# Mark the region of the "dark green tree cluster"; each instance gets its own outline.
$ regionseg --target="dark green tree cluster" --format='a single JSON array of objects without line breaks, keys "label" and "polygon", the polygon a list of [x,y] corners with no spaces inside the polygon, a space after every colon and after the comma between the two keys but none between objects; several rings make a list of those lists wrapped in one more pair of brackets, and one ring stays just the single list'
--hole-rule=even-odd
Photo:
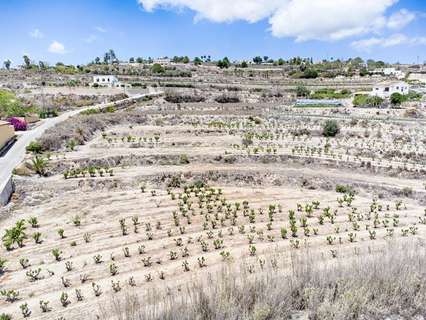
[{"label": "dark green tree cluster", "polygon": [[229,59],[226,57],[222,58],[224,59],[218,61],[217,64],[218,67],[222,69],[227,68],[229,68],[231,64],[230,63]]}]

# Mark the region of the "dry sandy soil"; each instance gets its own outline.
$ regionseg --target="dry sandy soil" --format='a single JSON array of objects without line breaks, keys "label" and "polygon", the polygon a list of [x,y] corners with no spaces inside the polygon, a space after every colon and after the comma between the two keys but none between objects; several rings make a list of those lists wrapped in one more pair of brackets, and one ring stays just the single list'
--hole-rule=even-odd
[{"label": "dry sandy soil", "polygon": [[[0,257],[7,260],[5,273],[0,276],[1,289],[19,291],[19,300],[11,303],[2,298],[0,302],[1,312],[12,314],[17,320],[23,317],[19,306],[27,302],[32,319],[97,319],[100,304],[108,305],[112,295],[121,295],[130,290],[161,300],[166,294],[178,294],[186,283],[214,274],[225,265],[242,263],[251,272],[262,267],[262,261],[275,264],[274,257],[308,248],[323,255],[325,260],[343,260],[355,254],[370,254],[386,243],[403,239],[414,243],[426,240],[425,191],[425,128],[422,122],[403,119],[401,114],[382,114],[385,120],[365,120],[369,116],[363,111],[349,111],[348,115],[328,111],[310,112],[304,110],[292,111],[280,106],[250,110],[241,105],[235,105],[232,113],[224,106],[211,108],[199,103],[179,106],[153,103],[152,107],[139,110],[147,115],[147,123],[143,125],[121,124],[96,133],[89,142],[72,150],[62,150],[49,154],[48,177],[16,177],[17,192],[11,205],[3,210],[2,234],[19,220],[37,217],[38,226],[34,228],[26,221],[26,238],[23,248],[13,244],[12,250],[0,249]],[[321,126],[327,117],[340,119],[341,133],[335,138],[321,137]],[[49,302],[50,311],[42,312],[40,301]],[[41,243],[37,244],[31,236],[37,232],[41,232]],[[61,250],[60,261],[56,260],[52,253],[55,248]],[[282,258],[277,267],[284,271],[289,267]],[[38,279],[31,279],[30,272],[41,269]],[[102,293],[96,297],[94,288],[98,285]],[[27,258],[29,265],[22,266],[19,260]],[[63,292],[68,295],[67,302],[60,299]],[[305,129],[309,134],[294,134]],[[77,294],[81,294],[83,301],[78,301]],[[63,228],[63,237],[57,232]],[[136,228],[133,219],[138,218]]]}]

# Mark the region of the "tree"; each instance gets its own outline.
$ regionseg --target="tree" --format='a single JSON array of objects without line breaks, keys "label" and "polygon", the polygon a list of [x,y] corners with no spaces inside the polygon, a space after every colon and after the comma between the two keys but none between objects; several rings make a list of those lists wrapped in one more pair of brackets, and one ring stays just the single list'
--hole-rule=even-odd
[{"label": "tree", "polygon": [[369,73],[367,69],[367,68],[364,67],[360,69],[359,74],[362,78],[363,77],[369,75]]},{"label": "tree", "polygon": [[39,69],[44,71],[45,70],[47,69],[47,63],[43,62],[44,61],[39,61]]},{"label": "tree", "polygon": [[253,62],[257,64],[261,64],[263,60],[262,59],[260,56],[257,56],[253,58]]},{"label": "tree", "polygon": [[8,70],[10,70],[11,62],[8,58],[7,60],[5,60],[3,64],[4,64],[4,67]]},{"label": "tree", "polygon": [[163,67],[159,64],[158,65],[157,63],[153,65],[151,69],[152,72],[155,73],[164,73],[165,71]]},{"label": "tree", "polygon": [[201,65],[202,64],[202,60],[198,57],[195,57],[194,60],[194,65]]},{"label": "tree", "polygon": [[241,68],[247,68],[248,66],[247,62],[245,61],[244,60],[241,64]]},{"label": "tree", "polygon": [[135,61],[136,60],[132,57],[130,58],[129,59],[129,63],[134,63]]},{"label": "tree", "polygon": [[143,58],[139,57],[136,59],[136,62],[140,64],[143,63]]},{"label": "tree", "polygon": [[100,64],[100,59],[101,61],[100,57],[96,57],[95,60],[95,64]]},{"label": "tree", "polygon": [[312,69],[306,69],[303,74],[303,78],[308,79],[314,79],[318,77],[318,72],[316,70]]},{"label": "tree", "polygon": [[110,49],[108,53],[109,53],[110,62],[113,63],[118,61],[117,57],[116,56],[115,51],[112,49]]},{"label": "tree", "polygon": [[269,58],[268,56],[264,56],[263,58],[264,62],[267,62]]},{"label": "tree", "polygon": [[390,101],[392,105],[400,105],[405,101],[405,97],[401,94],[397,92],[396,92],[392,94],[390,98]]},{"label": "tree", "polygon": [[29,55],[25,55],[23,56],[24,64],[24,65],[26,69],[30,69],[31,67],[31,61],[29,57],[27,56]]},{"label": "tree", "polygon": [[371,107],[375,107],[375,108],[379,107],[384,103],[384,99],[380,97],[376,96],[371,96],[373,97],[368,97],[366,103],[367,101],[367,105]]},{"label": "tree", "polygon": [[182,62],[186,64],[190,62],[190,60],[188,56],[184,56],[186,57],[183,57]]},{"label": "tree", "polygon": [[278,65],[284,65],[284,60],[281,58],[279,58],[278,61]]},{"label": "tree", "polygon": [[337,135],[340,131],[339,125],[338,124],[336,120],[328,120],[324,123],[323,128],[323,136],[328,137],[333,137]]},{"label": "tree", "polygon": [[217,64],[218,67],[222,69],[225,68],[229,68],[230,64],[230,62],[228,58],[226,57],[222,58],[224,59],[218,61]]},{"label": "tree", "polygon": [[106,52],[104,55],[104,56],[103,60],[104,64],[108,64],[110,60],[110,57],[109,52]]},{"label": "tree", "polygon": [[358,57],[357,57],[353,59],[352,62],[353,64],[357,66],[363,64],[364,62],[362,58]]}]

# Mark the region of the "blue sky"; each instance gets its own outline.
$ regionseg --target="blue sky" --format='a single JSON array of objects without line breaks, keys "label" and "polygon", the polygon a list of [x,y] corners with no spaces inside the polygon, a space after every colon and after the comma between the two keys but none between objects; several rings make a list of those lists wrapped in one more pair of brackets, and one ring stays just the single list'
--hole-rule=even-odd
[{"label": "blue sky", "polygon": [[426,62],[426,0],[262,0],[19,0],[0,0],[0,11],[3,17],[0,21],[0,28],[3,41],[0,51],[0,60],[10,59],[16,64],[22,64],[22,55],[27,54],[36,61],[41,60],[53,63],[60,61],[66,63],[87,63],[112,47],[120,59],[127,59],[132,56],[152,57],[180,55],[196,56],[209,55],[215,58],[248,59],[256,55],[287,58],[293,56],[311,57],[315,59],[330,58],[345,58],[359,56],[366,58],[380,59],[390,62]]}]

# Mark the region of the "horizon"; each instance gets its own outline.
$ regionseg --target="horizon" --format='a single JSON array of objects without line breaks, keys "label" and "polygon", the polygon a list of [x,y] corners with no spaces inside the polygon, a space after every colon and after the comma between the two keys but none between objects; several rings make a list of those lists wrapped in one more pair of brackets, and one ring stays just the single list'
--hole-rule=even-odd
[{"label": "horizon", "polygon": [[254,56],[289,59],[296,56],[312,58],[316,61],[356,58],[381,60],[387,63],[425,63],[426,54],[422,53],[426,47],[425,22],[426,4],[411,0],[375,0],[364,6],[350,0],[336,7],[331,0],[322,0],[312,4],[305,0],[291,1],[272,1],[252,0],[230,4],[222,1],[160,0],[126,0],[119,3],[112,0],[95,0],[90,2],[79,0],[69,2],[46,0],[36,3],[26,0],[0,4],[0,10],[8,13],[9,19],[0,22],[0,27],[4,32],[4,45],[0,56],[1,62],[10,59],[15,67],[22,64],[22,55],[28,55],[33,61],[45,61],[51,64],[62,62],[66,64],[87,64],[108,50],[113,49],[120,60],[127,61],[131,57],[159,57],[188,56],[192,58],[210,54],[215,61],[226,56],[232,61],[251,61]]}]

